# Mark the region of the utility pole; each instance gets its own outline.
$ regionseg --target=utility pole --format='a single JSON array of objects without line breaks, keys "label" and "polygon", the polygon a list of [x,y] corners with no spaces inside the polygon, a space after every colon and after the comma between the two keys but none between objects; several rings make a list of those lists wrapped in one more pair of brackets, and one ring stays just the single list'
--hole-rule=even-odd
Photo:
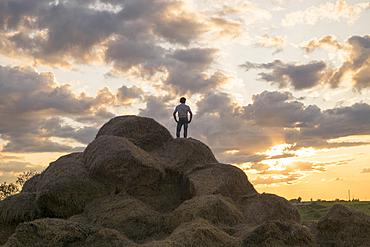
[{"label": "utility pole", "polygon": [[348,190],[349,198],[348,196],[349,200],[350,201],[351,201],[350,197],[351,199],[350,194],[350,190]]}]

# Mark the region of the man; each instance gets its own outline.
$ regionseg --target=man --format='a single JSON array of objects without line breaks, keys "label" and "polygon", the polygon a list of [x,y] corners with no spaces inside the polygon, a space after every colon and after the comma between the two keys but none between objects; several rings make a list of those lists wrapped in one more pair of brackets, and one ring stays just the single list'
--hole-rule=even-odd
[{"label": "man", "polygon": [[[193,116],[192,112],[189,106],[185,104],[186,100],[186,98],[182,97],[180,100],[181,105],[176,106],[173,115],[174,118],[177,123],[177,127],[176,136],[178,139],[180,136],[180,132],[183,125],[184,125],[184,138],[187,138],[187,134],[188,124],[190,124],[192,120],[192,116]],[[179,120],[177,120],[176,115],[177,111],[178,112]],[[188,112],[190,115],[190,120],[188,120]]]}]

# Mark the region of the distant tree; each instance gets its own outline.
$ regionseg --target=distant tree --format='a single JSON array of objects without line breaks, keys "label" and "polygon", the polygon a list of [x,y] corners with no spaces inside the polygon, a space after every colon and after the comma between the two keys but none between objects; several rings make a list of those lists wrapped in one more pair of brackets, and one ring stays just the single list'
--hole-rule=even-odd
[{"label": "distant tree", "polygon": [[38,174],[35,169],[30,169],[30,171],[24,172],[18,175],[16,182],[16,184],[17,184],[22,188],[25,182],[34,176]]},{"label": "distant tree", "polygon": [[297,202],[299,202],[303,201],[302,200],[301,196],[300,198],[299,196],[297,200],[299,201]]},{"label": "distant tree", "polygon": [[35,169],[31,169],[30,171],[19,174],[17,178],[16,183],[12,183],[8,184],[5,182],[1,184],[0,185],[0,200],[2,200],[11,195],[13,195],[19,193],[22,189],[25,182],[34,176],[38,174]]},{"label": "distant tree", "polygon": [[340,201],[337,197],[335,200],[335,202],[339,202]]},{"label": "distant tree", "polygon": [[310,201],[313,202],[313,198],[311,198]]},{"label": "distant tree", "polygon": [[21,189],[18,187],[20,186],[14,183],[7,184],[5,181],[3,184],[0,184],[0,200],[2,200],[9,196],[17,193],[20,192]]}]

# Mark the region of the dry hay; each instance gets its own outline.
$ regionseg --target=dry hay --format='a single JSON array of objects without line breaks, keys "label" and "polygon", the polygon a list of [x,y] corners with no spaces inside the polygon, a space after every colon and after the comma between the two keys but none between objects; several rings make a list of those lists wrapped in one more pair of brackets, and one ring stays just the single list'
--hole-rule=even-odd
[{"label": "dry hay", "polygon": [[247,197],[242,200],[239,205],[241,210],[247,218],[247,221],[251,224],[259,225],[265,222],[274,220],[285,221],[293,220],[299,223],[301,220],[301,216],[297,208],[284,198],[273,194],[267,194],[263,193],[251,197]]},{"label": "dry hay", "polygon": [[37,174],[35,175],[25,182],[22,188],[22,191],[20,192],[37,193],[38,183],[41,177],[41,174]]},{"label": "dry hay", "polygon": [[58,219],[45,218],[47,219],[42,219],[20,224],[13,235],[9,239],[5,247],[38,246],[52,247],[67,246],[73,247],[88,246],[121,246],[134,247],[138,246],[118,232],[110,229],[104,229],[87,226],[74,222]]},{"label": "dry hay", "polygon": [[31,221],[35,219],[40,217],[40,213],[35,202],[36,197],[36,193],[29,193],[23,192],[18,194],[10,196],[6,198],[2,201],[0,201],[0,244],[5,244],[5,243],[9,237],[14,231],[17,225],[22,222]]},{"label": "dry hay", "polygon": [[176,209],[170,213],[166,219],[167,224],[171,231],[178,227],[182,223],[191,221],[195,219],[200,218],[207,220],[215,225],[220,226],[234,226],[243,222],[244,216],[229,198],[224,197],[220,195],[208,195],[206,196],[198,196],[186,201],[182,204]]},{"label": "dry hay", "polygon": [[192,247],[196,246],[209,247],[232,247],[241,246],[238,240],[224,232],[220,229],[213,225],[209,221],[202,219],[196,219],[196,220],[189,222],[181,224],[171,235],[168,239],[181,244],[185,247]]},{"label": "dry hay", "polygon": [[113,229],[101,228],[95,233],[94,234],[87,237],[83,244],[77,244],[74,246],[79,247],[92,247],[96,246],[97,247],[106,246],[123,247],[121,246],[128,247],[135,247],[139,246],[130,240],[125,236],[118,231]]},{"label": "dry hay", "polygon": [[140,247],[183,247],[185,246],[177,242],[167,239],[164,240],[160,241],[152,241],[148,243],[140,245]]},{"label": "dry hay", "polygon": [[96,137],[97,138],[103,135],[112,135],[126,138],[132,142],[137,146],[147,151],[151,151],[156,149],[160,147],[165,143],[173,139],[169,131],[153,119],[144,117],[130,116],[119,116],[112,119],[101,127]]},{"label": "dry hay", "polygon": [[125,138],[121,137],[107,135],[103,135],[89,144],[85,150],[83,155],[85,162],[89,169],[89,176],[95,180],[107,185],[113,193],[125,192],[129,188],[134,188],[143,185],[148,185],[160,179],[164,174],[164,169],[155,158],[143,150],[134,145],[134,144]]},{"label": "dry hay", "polygon": [[115,229],[122,233],[130,239],[136,242],[144,242],[150,239],[154,240],[164,238],[165,234],[164,221],[162,216],[157,212],[139,200],[124,194],[118,194],[97,199],[88,205],[86,207],[83,214],[86,219],[81,218],[81,216],[77,217],[72,217],[71,220],[82,222],[87,222],[87,224],[95,226],[100,226],[107,228]]},{"label": "dry hay", "polygon": [[169,212],[173,210],[183,203],[186,200],[193,198],[189,190],[189,181],[182,175],[175,172],[176,171],[167,170],[164,176],[156,182],[149,185],[145,185],[133,188],[129,188],[126,193],[142,201],[146,204],[151,206],[157,211],[163,213]]},{"label": "dry hay", "polygon": [[278,246],[317,246],[314,238],[307,228],[293,221],[286,222],[276,221],[270,221],[272,222],[267,222],[257,227],[244,238],[242,246],[248,247],[251,246],[261,247]]},{"label": "dry hay", "polygon": [[317,236],[319,243],[323,246],[369,246],[370,240],[370,215],[363,212],[354,208],[345,205],[339,204],[334,204],[329,210],[327,214],[322,217],[319,221],[317,225],[318,234]]},{"label": "dry hay", "polygon": [[317,226],[318,222],[316,220],[313,220],[309,221],[303,221],[301,224],[309,229],[312,235],[316,238],[317,236]]},{"label": "dry hay", "polygon": [[257,192],[249,181],[247,175],[243,171],[236,167],[231,165],[221,164],[217,163],[213,163],[201,168],[196,169],[191,172],[187,175],[190,185],[190,192],[194,195],[198,195],[221,194],[225,196],[229,197],[236,201],[237,201],[243,196],[249,196],[257,194]]},{"label": "dry hay", "polygon": [[163,160],[164,166],[166,169],[170,169],[176,171],[180,173],[187,173],[199,167],[204,167],[208,163],[218,163],[212,152],[208,146],[201,142],[197,140],[190,138],[177,138],[167,143],[160,149],[156,150],[155,154]]},{"label": "dry hay", "polygon": [[24,192],[17,194],[13,195],[6,198],[0,202],[0,221],[2,224],[15,225],[19,224],[19,223],[27,221],[31,221],[35,219],[40,216],[40,213],[35,202],[36,197],[36,193],[29,193]]},{"label": "dry hay", "polygon": [[47,169],[42,174],[38,183],[39,184],[36,201],[39,208],[45,215],[55,217],[67,217],[81,213],[86,204],[95,198],[109,194],[105,186],[88,178],[88,171],[82,160],[82,153],[73,153],[68,155],[63,156],[56,161],[51,163]]}]

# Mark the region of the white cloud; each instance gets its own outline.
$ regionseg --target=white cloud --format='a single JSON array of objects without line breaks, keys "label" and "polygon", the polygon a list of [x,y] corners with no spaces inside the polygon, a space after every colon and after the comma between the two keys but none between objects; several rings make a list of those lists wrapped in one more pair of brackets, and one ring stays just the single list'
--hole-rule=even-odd
[{"label": "white cloud", "polygon": [[343,17],[343,19],[347,19],[348,24],[353,24],[360,16],[362,12],[370,6],[370,3],[359,3],[349,7],[345,1],[337,1],[335,4],[328,2],[317,7],[313,5],[304,11],[299,11],[287,14],[286,15],[285,19],[282,20],[281,24],[283,27],[287,27],[292,26],[303,23],[312,25],[316,24],[319,20],[340,21]]}]

